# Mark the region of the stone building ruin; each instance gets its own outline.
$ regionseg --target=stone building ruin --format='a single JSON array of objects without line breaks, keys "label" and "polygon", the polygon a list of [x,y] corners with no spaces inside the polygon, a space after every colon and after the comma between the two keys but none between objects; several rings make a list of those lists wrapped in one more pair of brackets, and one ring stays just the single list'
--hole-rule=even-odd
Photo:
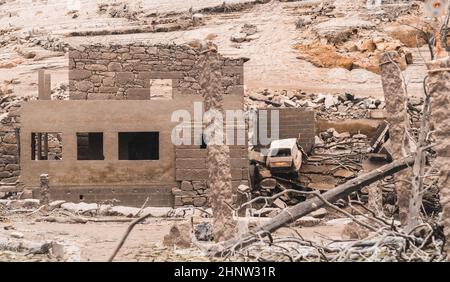
[{"label": "stone building ruin", "polygon": [[[0,143],[0,183],[16,191],[32,191],[33,197],[39,198],[40,174],[48,174],[50,179],[50,196],[52,200],[64,200],[74,202],[101,202],[116,199],[123,205],[141,206],[148,196],[148,206],[208,206],[208,171],[206,159],[206,148],[202,134],[195,129],[197,120],[192,119],[191,136],[193,145],[173,145],[171,138],[172,129],[180,123],[171,121],[173,111],[184,110],[195,116],[194,103],[203,104],[199,79],[201,70],[197,63],[201,55],[199,46],[179,45],[159,45],[149,46],[139,43],[124,45],[89,45],[77,47],[69,51],[69,100],[52,99],[50,85],[51,76],[42,70],[38,74],[38,99],[33,98],[12,104],[7,114],[2,117]],[[224,110],[244,110],[244,58],[231,59],[221,56],[221,81]],[[315,125],[315,112],[291,108],[280,109],[280,138],[298,138],[301,146],[309,150],[314,143]],[[235,145],[230,146],[232,183],[234,190],[242,184],[249,185],[248,135],[246,127],[244,137],[237,133],[238,125],[235,129]]]}]

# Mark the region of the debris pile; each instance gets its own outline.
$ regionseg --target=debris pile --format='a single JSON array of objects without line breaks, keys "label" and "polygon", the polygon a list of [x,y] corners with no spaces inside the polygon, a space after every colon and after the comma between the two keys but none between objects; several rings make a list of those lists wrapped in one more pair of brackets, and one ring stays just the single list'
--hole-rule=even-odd
[{"label": "debris pile", "polygon": [[[314,110],[318,119],[331,120],[356,119],[362,119],[366,118],[379,119],[385,118],[385,103],[384,98],[358,97],[350,93],[331,94],[315,93],[307,93],[301,90],[294,90],[270,91],[267,89],[257,92],[249,92],[245,98],[245,106],[247,110],[265,109],[274,108],[300,108],[308,110]],[[418,128],[423,108],[423,98],[417,97],[410,97],[407,106],[409,117],[415,128]]]},{"label": "debris pile", "polygon": [[249,93],[245,100],[247,109],[283,108],[301,108],[316,111],[317,118],[331,120],[371,118],[377,114],[373,114],[385,108],[385,104],[382,98],[378,99],[365,97],[356,97],[350,93],[345,93],[336,95],[324,94],[307,93],[300,90],[292,91],[277,91],[271,92],[267,89],[263,91],[254,93]]},{"label": "debris pile", "polygon": [[24,39],[28,41],[28,46],[40,46],[45,49],[48,50],[58,52],[63,52],[65,53],[69,51],[69,44],[65,42],[62,38],[62,37],[54,35],[38,36],[31,36],[31,34],[29,34],[24,37]]},{"label": "debris pile", "polygon": [[[305,156],[298,175],[272,173],[266,166],[264,158],[260,159],[256,156],[252,161],[255,172],[251,176],[253,185],[252,196],[253,199],[261,198],[261,201],[256,201],[255,207],[264,208],[260,211],[256,212],[259,216],[265,216],[272,217],[288,206],[296,204],[308,198],[307,195],[300,193],[288,193],[285,191],[291,189],[301,191],[327,191],[359,175],[363,169],[362,163],[370,149],[370,141],[366,135],[358,133],[353,135],[348,132],[337,132],[334,128],[330,128],[316,136],[316,143],[310,156]],[[367,196],[359,192],[359,199],[367,202]],[[275,197],[277,198],[267,202],[264,198]],[[250,155],[260,154],[255,152]]]},{"label": "debris pile", "polygon": [[51,99],[54,100],[69,100],[69,88],[67,84],[65,83],[60,83],[57,88],[53,89],[52,90]]}]

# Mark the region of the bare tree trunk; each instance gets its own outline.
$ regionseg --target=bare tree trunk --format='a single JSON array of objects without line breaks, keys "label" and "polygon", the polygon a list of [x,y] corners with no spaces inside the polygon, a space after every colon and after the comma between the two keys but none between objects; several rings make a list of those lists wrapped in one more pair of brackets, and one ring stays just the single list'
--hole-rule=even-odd
[{"label": "bare tree trunk", "polygon": [[287,208],[267,222],[257,227],[248,233],[221,243],[211,248],[210,253],[215,256],[226,254],[233,249],[237,250],[259,240],[283,226],[300,218],[316,210],[325,205],[324,200],[328,202],[333,203],[340,199],[345,199],[348,195],[365,187],[385,177],[401,171],[414,163],[414,157],[407,157],[409,158],[397,160],[360,176],[338,186],[333,189],[328,191],[320,196],[317,196],[291,207]]},{"label": "bare tree trunk", "polygon": [[[440,191],[440,199],[443,210],[444,232],[446,239],[446,243],[445,250],[448,254],[450,250],[450,115],[449,111],[450,99],[450,57],[433,61],[427,64],[429,71],[428,85],[431,98],[431,126],[434,126],[434,134],[437,144],[435,148],[437,155],[436,163],[440,171],[439,183]],[[447,255],[447,258],[450,262],[450,256]]]},{"label": "bare tree trunk", "polygon": [[[388,113],[389,131],[390,141],[392,148],[392,153],[394,160],[399,160],[405,156],[405,146],[407,113],[406,112],[406,92],[398,63],[399,55],[395,52],[384,52],[380,59],[381,76],[385,99],[386,107]],[[395,178],[400,220],[403,225],[407,223],[409,207],[409,203],[411,198],[411,187],[410,183],[412,178],[410,168],[397,174]]]},{"label": "bare tree trunk", "polygon": [[[213,213],[213,226],[214,240],[218,242],[230,239],[234,236],[236,224],[233,218],[233,212],[232,208],[233,202],[233,195],[231,171],[230,154],[229,148],[222,139],[222,143],[215,142],[216,133],[222,131],[224,137],[226,135],[223,131],[223,122],[215,119],[208,126],[213,132],[211,140],[209,140],[207,150],[207,164],[209,171],[209,185],[211,192],[209,198]],[[205,112],[214,111],[223,114],[221,79],[222,75],[220,65],[221,61],[219,55],[215,46],[209,43],[200,61],[201,72],[200,79],[200,84],[203,91],[205,107]]]},{"label": "bare tree trunk", "polygon": [[367,187],[369,188],[367,189],[368,193],[368,208],[374,212],[375,212],[377,216],[379,216],[383,214],[382,188],[379,186],[380,182],[377,182]]},{"label": "bare tree trunk", "polygon": [[425,88],[424,87],[425,95],[425,99],[423,107],[421,125],[419,134],[418,139],[417,152],[416,150],[415,162],[413,168],[412,191],[412,197],[410,203],[407,225],[406,230],[409,231],[413,230],[416,226],[420,224],[421,218],[421,209],[423,201],[423,192],[424,176],[426,161],[426,157],[424,148],[428,133],[429,133],[429,114],[430,98]]}]

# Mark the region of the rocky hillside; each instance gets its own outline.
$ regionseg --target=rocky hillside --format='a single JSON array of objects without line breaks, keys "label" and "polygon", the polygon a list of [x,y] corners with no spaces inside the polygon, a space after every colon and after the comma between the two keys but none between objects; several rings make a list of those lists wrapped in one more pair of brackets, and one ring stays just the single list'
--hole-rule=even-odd
[{"label": "rocky hillside", "polygon": [[67,47],[88,43],[122,43],[137,41],[151,44],[162,43],[187,43],[197,40],[211,39],[219,46],[220,52],[227,56],[249,58],[245,68],[245,83],[248,91],[275,90],[301,90],[313,93],[335,94],[347,92],[353,95],[379,98],[383,95],[379,76],[378,55],[385,50],[396,50],[403,59],[402,68],[409,84],[410,94],[419,96],[421,92],[421,83],[425,70],[423,64],[428,55],[423,40],[414,27],[421,24],[423,1],[383,0],[381,7],[373,7],[365,0],[352,1],[346,0],[300,0],[218,0],[134,1],[132,5],[125,1],[67,1],[78,5],[55,0],[39,1],[2,0],[0,4],[0,90],[1,94],[32,95],[36,93],[36,69],[45,68],[52,74],[52,87],[56,89],[67,83]]}]

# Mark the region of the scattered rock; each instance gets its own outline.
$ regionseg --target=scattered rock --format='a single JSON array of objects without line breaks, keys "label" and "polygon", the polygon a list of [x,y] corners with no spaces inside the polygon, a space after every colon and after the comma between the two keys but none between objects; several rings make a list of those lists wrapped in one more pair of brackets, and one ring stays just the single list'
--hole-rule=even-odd
[{"label": "scattered rock", "polygon": [[191,237],[190,227],[189,223],[177,223],[179,224],[174,224],[171,228],[168,235],[164,236],[163,243],[164,246],[172,247],[174,246],[182,248],[190,248],[192,244]]},{"label": "scattered rock", "polygon": [[259,31],[258,30],[256,26],[257,25],[249,24],[244,24],[244,25],[241,29],[240,33],[247,35],[245,36],[250,36],[255,34]]},{"label": "scattered rock", "polygon": [[327,95],[325,98],[324,102],[326,109],[328,109],[333,106],[338,104],[339,103],[336,97],[331,95]]},{"label": "scattered rock", "polygon": [[325,217],[328,213],[328,212],[325,208],[321,208],[317,210],[310,213],[309,216],[312,216],[314,218],[319,218],[321,219]]},{"label": "scattered rock", "polygon": [[293,226],[308,227],[312,227],[317,225],[320,223],[320,219],[309,216],[304,216],[298,219],[293,223],[295,225]]},{"label": "scattered rock", "polygon": [[68,242],[63,242],[59,241],[61,242],[52,242],[51,245],[51,251],[52,255],[58,258],[68,262],[80,262],[81,260],[81,251],[79,247],[73,244],[67,243]]},{"label": "scattered rock", "polygon": [[343,238],[348,239],[354,240],[358,240],[366,238],[369,234],[370,230],[354,222],[350,222],[345,225],[345,226],[342,232],[342,234]]},{"label": "scattered rock", "polygon": [[232,35],[230,39],[232,42],[241,43],[245,41],[246,41],[246,39],[247,35],[243,33],[237,33],[233,35]]},{"label": "scattered rock", "polygon": [[14,231],[16,232],[13,232],[9,235],[13,238],[20,239],[24,238],[24,234],[20,232]]},{"label": "scattered rock", "polygon": [[194,232],[197,239],[197,240],[202,241],[212,241],[213,239],[213,235],[212,226],[210,223],[206,222],[205,223],[201,223],[195,226],[195,228]]}]

